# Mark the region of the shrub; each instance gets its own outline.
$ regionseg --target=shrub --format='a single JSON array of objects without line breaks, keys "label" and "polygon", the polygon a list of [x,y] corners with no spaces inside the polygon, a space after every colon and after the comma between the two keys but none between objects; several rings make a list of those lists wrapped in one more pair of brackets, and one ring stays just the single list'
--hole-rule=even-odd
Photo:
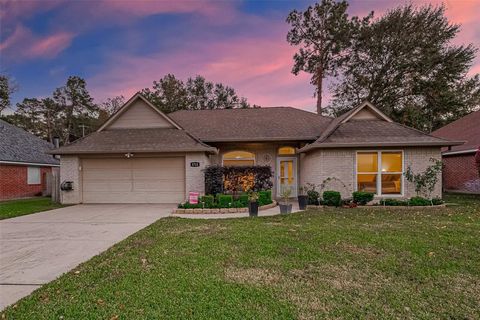
[{"label": "shrub", "polygon": [[212,195],[206,195],[201,197],[200,202],[202,202],[206,208],[211,208],[213,206],[214,202],[214,196]]},{"label": "shrub", "polygon": [[392,199],[386,198],[388,199],[384,199],[380,200],[380,205],[389,206],[408,206],[408,201],[406,200]]},{"label": "shrub", "polygon": [[323,203],[328,206],[340,206],[342,203],[341,195],[340,192],[334,191],[324,191],[323,194]]},{"label": "shrub", "polygon": [[440,205],[444,203],[444,201],[440,198],[433,198],[431,202],[432,202],[433,205]]},{"label": "shrub", "polygon": [[244,207],[247,207],[248,206],[249,198],[248,194],[241,194],[238,199],[239,202],[243,204]]},{"label": "shrub", "polygon": [[420,197],[416,196],[418,197],[412,197],[408,202],[410,206],[429,206],[432,204],[431,201],[425,198]]},{"label": "shrub", "polygon": [[316,190],[316,186],[315,184],[307,183],[305,187],[304,188],[306,192],[308,199],[308,204],[311,205],[319,205],[319,203],[320,193]]},{"label": "shrub", "polygon": [[251,190],[258,192],[258,191],[271,189],[273,186],[272,178],[273,174],[270,166],[226,166],[226,167],[215,165],[204,168],[205,182],[205,190],[207,194],[214,194],[226,192],[235,192]]},{"label": "shrub", "polygon": [[369,202],[373,200],[375,194],[368,192],[356,191],[358,192],[353,192],[352,197],[353,195],[353,202],[360,205],[365,205]]},{"label": "shrub", "polygon": [[183,209],[188,209],[203,208],[203,205],[200,203],[196,204],[192,204],[188,202],[184,202],[186,203],[180,204],[179,203],[178,208]]},{"label": "shrub", "polygon": [[260,206],[272,203],[272,195],[271,190],[266,190],[268,191],[262,191],[258,192],[259,199],[258,200]]},{"label": "shrub", "polygon": [[415,185],[415,191],[418,198],[421,194],[430,198],[431,195],[434,190],[437,183],[440,177],[439,173],[440,174],[442,170],[442,161],[432,158],[429,160],[434,164],[430,166],[422,173],[414,173],[409,165],[404,175],[407,180]]},{"label": "shrub", "polygon": [[205,188],[205,192],[208,194],[219,194],[223,193],[223,174],[222,167],[220,166],[210,166],[204,169]]},{"label": "shrub", "polygon": [[226,195],[222,194],[218,196],[218,202],[219,206],[223,208],[227,208],[231,206],[233,203],[233,196],[231,195]]}]

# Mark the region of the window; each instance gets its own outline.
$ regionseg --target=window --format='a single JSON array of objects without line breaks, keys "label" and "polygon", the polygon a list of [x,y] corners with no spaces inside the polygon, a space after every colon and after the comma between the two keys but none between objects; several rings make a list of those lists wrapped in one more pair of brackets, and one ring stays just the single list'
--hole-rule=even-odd
[{"label": "window", "polygon": [[223,156],[223,165],[226,166],[250,166],[255,164],[255,155],[252,153],[244,151],[234,151],[226,153]]},{"label": "window", "polygon": [[292,147],[287,146],[285,147],[280,147],[278,150],[278,155],[294,155],[295,153],[295,149]]},{"label": "window", "polygon": [[27,167],[27,184],[31,185],[36,184],[41,184],[40,168],[38,167]]},{"label": "window", "polygon": [[402,195],[403,156],[401,151],[386,151],[372,152],[357,152],[357,190],[360,191],[371,192],[380,195]]}]

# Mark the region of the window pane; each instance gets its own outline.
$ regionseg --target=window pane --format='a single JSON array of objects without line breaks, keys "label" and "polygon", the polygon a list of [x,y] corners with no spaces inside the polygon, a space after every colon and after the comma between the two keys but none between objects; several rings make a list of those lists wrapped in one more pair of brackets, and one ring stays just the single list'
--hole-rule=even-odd
[{"label": "window pane", "polygon": [[357,171],[360,172],[376,172],[378,171],[378,167],[377,162],[378,162],[377,153],[358,153],[357,158]]},{"label": "window pane", "polygon": [[377,174],[358,174],[357,177],[357,190],[360,191],[366,192],[377,193]]},{"label": "window pane", "polygon": [[223,163],[224,166],[253,166],[254,164],[254,160],[224,160]]},{"label": "window pane", "polygon": [[281,155],[291,155],[295,154],[295,149],[292,147],[282,147],[278,149],[278,154]]},{"label": "window pane", "polygon": [[249,152],[243,151],[233,151],[231,152],[225,153],[223,157],[225,159],[243,159],[245,158],[250,159],[254,159],[254,154]]},{"label": "window pane", "polygon": [[40,168],[36,167],[27,167],[27,183],[30,184],[39,184],[41,183],[40,174]]},{"label": "window pane", "polygon": [[382,152],[382,172],[402,172],[402,153],[400,152]]},{"label": "window pane", "polygon": [[382,194],[401,194],[401,174],[382,174]]}]

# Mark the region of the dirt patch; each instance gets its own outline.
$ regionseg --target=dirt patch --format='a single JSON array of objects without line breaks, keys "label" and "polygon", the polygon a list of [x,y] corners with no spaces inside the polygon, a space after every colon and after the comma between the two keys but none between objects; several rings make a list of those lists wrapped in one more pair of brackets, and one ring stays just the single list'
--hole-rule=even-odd
[{"label": "dirt patch", "polygon": [[230,281],[244,284],[263,285],[273,285],[281,280],[281,275],[277,272],[271,270],[258,268],[246,268],[248,269],[230,267],[225,269],[225,278]]}]

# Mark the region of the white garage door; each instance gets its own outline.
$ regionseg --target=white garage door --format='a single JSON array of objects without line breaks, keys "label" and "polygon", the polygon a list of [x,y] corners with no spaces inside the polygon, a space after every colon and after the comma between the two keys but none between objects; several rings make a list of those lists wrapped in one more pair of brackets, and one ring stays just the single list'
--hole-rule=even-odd
[{"label": "white garage door", "polygon": [[168,158],[158,158],[84,159],[82,160],[83,182],[83,203],[178,203],[184,201],[185,189],[185,166],[183,157],[172,157]]}]

